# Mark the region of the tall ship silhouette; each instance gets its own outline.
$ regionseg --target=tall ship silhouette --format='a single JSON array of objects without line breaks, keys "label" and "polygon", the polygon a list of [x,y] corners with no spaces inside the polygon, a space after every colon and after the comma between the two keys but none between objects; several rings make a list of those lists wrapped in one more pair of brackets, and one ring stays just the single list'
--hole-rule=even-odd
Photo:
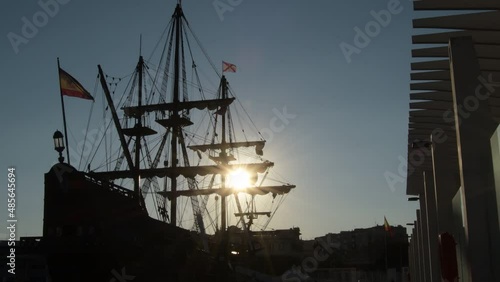
[{"label": "tall ship silhouette", "polygon": [[[264,158],[265,140],[237,98],[226,77],[227,72],[236,72],[236,65],[222,62],[222,71],[211,60],[186,18],[179,0],[157,49],[161,51],[147,59],[140,55],[132,74],[118,79],[106,73],[104,67],[98,66],[98,79],[105,103],[103,116],[105,133],[92,143],[92,153],[72,165],[63,157],[64,139],[61,131],[54,134],[55,147],[59,152],[59,163],[55,164],[45,176],[44,221],[40,247],[45,256],[51,281],[251,281],[268,280],[281,274],[293,264],[299,264],[300,252],[300,229],[268,230],[269,223],[287,195],[295,186],[281,180],[272,170],[274,163]],[[207,65],[214,72],[210,75],[200,70],[200,65]],[[60,74],[71,82],[73,78],[60,68]],[[216,84],[210,84],[210,78],[215,78]]]}]

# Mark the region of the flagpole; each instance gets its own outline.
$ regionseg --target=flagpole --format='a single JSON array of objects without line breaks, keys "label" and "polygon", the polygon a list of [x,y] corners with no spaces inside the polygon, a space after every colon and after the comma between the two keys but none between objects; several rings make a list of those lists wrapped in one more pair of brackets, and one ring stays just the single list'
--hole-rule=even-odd
[{"label": "flagpole", "polygon": [[65,111],[63,95],[62,91],[62,87],[60,77],[60,73],[59,75],[60,69],[60,65],[59,58],[57,58],[58,70],[58,74],[60,85],[60,94],[62,110],[63,117],[64,133],[66,145],[67,158],[67,162],[70,166],[70,162],[69,147],[68,138],[66,122]]},{"label": "flagpole", "polygon": [[387,248],[387,230],[384,234],[386,235],[384,236],[385,242],[385,261],[386,277],[387,282],[388,280],[388,262],[387,251],[388,253]]}]

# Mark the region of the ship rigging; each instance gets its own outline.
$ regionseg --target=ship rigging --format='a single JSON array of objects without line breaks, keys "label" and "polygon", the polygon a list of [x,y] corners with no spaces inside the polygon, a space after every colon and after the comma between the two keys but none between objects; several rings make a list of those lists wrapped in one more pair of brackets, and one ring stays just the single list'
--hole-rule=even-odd
[{"label": "ship rigging", "polygon": [[[116,99],[115,94],[125,81],[125,77],[118,79],[106,74],[100,65],[98,78],[106,101],[104,120],[114,125],[117,131],[108,131],[97,144],[101,144],[85,163],[93,177],[108,181],[119,181],[126,186],[128,179],[135,198],[142,207],[152,203],[155,208],[147,208],[160,220],[176,226],[191,228],[203,234],[225,231],[229,225],[229,208],[236,217],[235,225],[240,225],[243,230],[249,230],[253,227],[265,230],[277,209],[294,186],[285,182],[271,181],[273,162],[263,159],[265,141],[245,109],[238,113],[237,106],[243,107],[234,94],[224,73],[220,72],[193,31],[185,16],[179,1],[165,32],[165,41],[156,66],[141,55],[121,99]],[[206,74],[200,71],[194,55],[202,54],[220,82],[216,91],[205,87]],[[234,187],[235,171],[243,171],[246,178],[242,187]],[[105,159],[101,165],[91,167],[98,150],[104,153]],[[254,129],[256,139],[248,138],[245,126]],[[268,197],[270,204],[256,200],[258,196]],[[191,219],[185,219],[189,209],[192,215]],[[191,100],[196,92],[200,95],[195,100]],[[238,117],[238,125],[233,119],[235,113]],[[258,218],[266,219],[258,226]]]}]

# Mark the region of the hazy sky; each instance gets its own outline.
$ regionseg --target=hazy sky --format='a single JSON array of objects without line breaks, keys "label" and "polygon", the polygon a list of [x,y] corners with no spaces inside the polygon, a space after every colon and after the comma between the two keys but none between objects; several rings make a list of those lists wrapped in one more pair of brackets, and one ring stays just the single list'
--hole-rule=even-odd
[{"label": "hazy sky", "polygon": [[[216,1],[184,0],[183,7],[187,18],[214,61],[226,60],[238,65],[238,73],[228,75],[232,87],[249,107],[249,112],[260,129],[268,127],[276,108],[297,116],[282,131],[276,133],[265,149],[268,158],[276,163],[276,168],[285,179],[298,186],[287,199],[270,225],[274,228],[300,227],[305,239],[333,232],[382,224],[385,215],[390,223],[403,225],[414,220],[417,204],[407,202],[405,194],[406,184],[398,181],[391,188],[384,175],[387,171],[397,175],[401,157],[406,157],[410,71],[412,6],[410,1],[389,1],[275,0],[222,0]],[[7,166],[17,167],[18,236],[39,235],[42,227],[44,174],[57,159],[52,143],[52,133],[62,127],[56,57],[60,57],[62,67],[74,76],[94,94],[98,63],[109,73],[125,75],[131,71],[137,62],[139,35],[143,36],[143,53],[149,54],[169,21],[176,2],[171,0],[117,1],[41,0],[53,3],[46,12],[38,1],[1,1],[0,31],[2,99],[0,106],[2,136],[0,150],[1,186],[5,188],[0,194],[0,217],[6,225],[6,183]],[[86,100],[66,99],[68,124],[74,137],[70,138],[70,147],[81,137],[91,104]],[[372,37],[362,42],[354,42],[358,28],[364,31],[367,26]],[[382,25],[374,23],[373,11],[380,15],[392,14],[390,20],[381,16]],[[354,52],[346,58],[345,49]],[[36,30],[24,26],[33,24]],[[389,12],[377,13],[389,8]]]}]

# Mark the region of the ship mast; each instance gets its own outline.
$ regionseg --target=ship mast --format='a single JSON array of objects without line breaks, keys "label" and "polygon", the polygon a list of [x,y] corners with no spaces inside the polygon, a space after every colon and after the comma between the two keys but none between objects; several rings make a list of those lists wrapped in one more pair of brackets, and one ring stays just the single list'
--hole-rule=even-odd
[{"label": "ship mast", "polygon": [[[135,143],[135,163],[134,186],[134,195],[138,198],[136,199],[141,199],[140,182],[140,157],[141,145],[140,141],[142,136],[139,131],[137,131]],[[143,64],[144,64],[142,55],[141,57],[140,55],[139,60],[137,67],[137,71],[139,78],[138,87],[139,85],[138,92],[138,106],[140,107],[142,104],[142,97],[143,75]],[[136,118],[136,128],[142,128],[142,116],[138,115]]]},{"label": "ship mast", "polygon": [[[221,199],[221,230],[224,231],[226,230],[226,222],[227,218],[226,205],[226,196],[222,194]],[[226,145],[226,115],[227,107],[224,107],[222,111],[222,140],[221,142],[222,146]],[[222,99],[227,99],[227,82],[225,76],[222,76],[221,81],[221,89]],[[223,149],[220,154],[223,166],[227,166],[229,163],[228,161],[226,149]],[[222,189],[226,189],[226,179],[225,174],[221,174]]]},{"label": "ship mast", "polygon": [[[180,65],[180,49],[182,18],[182,10],[179,1],[174,14],[174,26],[176,35],[174,59],[174,78],[173,101],[173,109],[171,118],[175,121],[179,120],[178,106],[180,93],[179,83]],[[178,135],[181,130],[179,122],[172,127],[171,154],[171,167],[175,169],[178,161],[177,152]],[[171,202],[171,224],[175,226],[177,225],[177,198],[175,197]],[[175,193],[177,190],[177,177],[171,177],[171,191]]]},{"label": "ship mast", "polygon": [[[156,131],[142,125],[142,114],[134,114],[136,121],[134,128],[122,128],[108,86],[106,82],[104,73],[100,65],[98,67],[99,71],[100,81],[110,109],[115,126],[116,127],[123,152],[123,156],[125,157],[132,176],[134,184],[134,197],[138,200],[139,205],[144,206],[144,199],[141,194],[140,181],[141,170],[140,165],[141,137],[149,135],[156,134]],[[139,56],[139,61],[136,67],[136,74],[138,78],[138,107],[142,106],[143,71],[144,64],[143,57]],[[132,159],[132,155],[129,150],[127,141],[125,140],[125,136],[135,137],[135,144],[133,149],[134,153],[134,160]]]},{"label": "ship mast", "polygon": [[[226,77],[222,74],[217,99],[204,99],[190,102],[187,94],[184,49],[184,38],[189,43],[184,34],[190,27],[185,18],[179,0],[172,19],[166,47],[167,52],[161,95],[167,92],[167,82],[173,81],[171,102],[166,102],[162,95],[158,104],[143,103],[143,75],[148,69],[141,55],[136,68],[138,83],[138,105],[121,107],[126,117],[135,119],[135,127],[122,129],[102,70],[99,65],[101,83],[117,129],[120,142],[123,149],[123,156],[127,161],[129,169],[112,171],[92,172],[98,178],[108,180],[127,178],[134,178],[134,192],[140,204],[144,204],[144,198],[152,179],[157,183],[157,178],[165,178],[165,190],[155,193],[163,198],[162,206],[157,206],[160,213],[165,212],[165,204],[167,197],[170,202],[170,224],[178,226],[177,205],[178,197],[190,197],[196,225],[200,232],[205,233],[202,213],[197,196],[206,195],[219,195],[221,200],[220,205],[221,226],[220,231],[224,232],[227,228],[227,196],[235,195],[239,211],[236,215],[240,217],[246,230],[244,217],[270,213],[242,212],[236,193],[246,193],[253,196],[270,194],[275,195],[285,195],[296,186],[287,184],[279,186],[257,186],[236,190],[227,185],[227,175],[242,166],[257,179],[257,173],[264,173],[275,164],[268,161],[254,163],[232,164],[236,159],[233,154],[234,150],[243,147],[255,147],[255,154],[262,157],[265,140],[237,142],[234,138],[229,107],[236,98],[230,96]],[[190,120],[188,112],[193,109],[215,111],[211,113],[222,117],[219,126],[215,117],[214,138],[210,144],[194,145],[186,146],[183,128],[193,124]],[[143,124],[143,116],[149,113],[156,113],[156,122],[167,129],[153,162],[149,154],[146,142],[144,146],[149,164],[147,168],[141,168],[141,141],[144,136],[158,133]],[[214,165],[190,165],[186,147],[201,154],[207,152]],[[209,188],[199,189],[195,176],[220,175],[221,182],[219,188],[213,188],[211,183]],[[165,166],[161,168],[157,166],[163,150],[170,146],[170,152],[165,158]],[[188,190],[178,188],[180,176],[184,177],[188,185]],[[131,153],[125,136],[136,140]],[[170,56],[173,52],[173,73],[170,77]],[[146,179],[144,187],[139,186],[140,178]],[[170,145],[166,145],[167,134],[170,134]],[[220,139],[216,138],[217,132],[221,133]],[[196,72],[196,67],[193,60],[193,68]],[[167,217],[161,215],[165,221]],[[185,23],[187,28],[183,28]]]}]

